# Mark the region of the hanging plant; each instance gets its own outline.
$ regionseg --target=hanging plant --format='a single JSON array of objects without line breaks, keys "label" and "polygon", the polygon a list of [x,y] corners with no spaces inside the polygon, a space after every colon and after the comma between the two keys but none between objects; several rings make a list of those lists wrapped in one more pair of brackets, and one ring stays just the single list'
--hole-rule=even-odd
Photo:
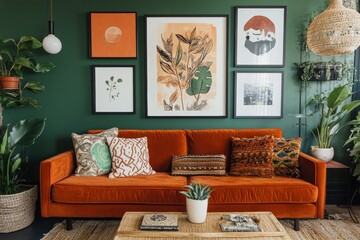
[{"label": "hanging plant", "polygon": [[354,67],[341,62],[336,61],[320,62],[311,61],[307,61],[299,64],[296,64],[299,71],[299,76],[302,81],[306,83],[309,81],[322,81],[343,80],[345,77],[350,82],[352,82],[354,77]]}]

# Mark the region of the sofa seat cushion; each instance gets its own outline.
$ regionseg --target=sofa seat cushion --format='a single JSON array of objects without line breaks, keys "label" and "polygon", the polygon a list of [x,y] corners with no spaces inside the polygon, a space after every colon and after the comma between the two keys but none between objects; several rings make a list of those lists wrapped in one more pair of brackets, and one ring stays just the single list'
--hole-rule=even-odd
[{"label": "sofa seat cushion", "polygon": [[317,201],[318,195],[318,188],[315,186],[301,179],[280,176],[276,176],[273,178],[263,178],[247,176],[192,176],[189,181],[194,181],[197,183],[210,185],[213,191],[209,200],[209,204],[257,203],[313,203]]},{"label": "sofa seat cushion", "polygon": [[185,176],[172,176],[168,173],[161,172],[153,175],[141,175],[123,178],[117,178],[111,179],[106,176],[86,177],[71,176],[54,184],[52,190],[52,194],[54,202],[69,203],[99,203],[103,204],[107,203],[126,204],[160,204],[185,205],[185,196],[179,193],[180,190],[184,190],[187,180]]}]

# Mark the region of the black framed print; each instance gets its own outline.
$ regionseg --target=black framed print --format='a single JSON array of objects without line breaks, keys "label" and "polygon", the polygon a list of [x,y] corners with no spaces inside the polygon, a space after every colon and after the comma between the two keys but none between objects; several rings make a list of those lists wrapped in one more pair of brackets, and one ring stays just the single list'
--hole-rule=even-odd
[{"label": "black framed print", "polygon": [[236,20],[235,25],[235,67],[243,66],[254,67],[258,66],[267,67],[284,67],[285,45],[286,15],[286,6],[277,6],[275,7],[235,7]]},{"label": "black framed print", "polygon": [[134,84],[135,74],[135,66],[100,65],[92,65],[93,83],[93,113],[97,114],[102,113],[135,113],[135,88]]},{"label": "black framed print", "polygon": [[224,15],[178,16],[146,16],[147,82],[147,117],[214,117],[223,118],[227,117],[227,40],[228,16]]},{"label": "black framed print", "polygon": [[234,72],[234,118],[282,118],[283,104],[283,71],[277,72]]}]

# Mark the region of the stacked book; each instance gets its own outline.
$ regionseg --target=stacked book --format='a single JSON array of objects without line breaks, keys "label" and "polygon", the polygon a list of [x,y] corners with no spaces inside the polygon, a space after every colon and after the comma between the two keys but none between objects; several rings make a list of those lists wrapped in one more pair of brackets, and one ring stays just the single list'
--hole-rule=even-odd
[{"label": "stacked book", "polygon": [[178,231],[179,229],[178,220],[178,216],[175,214],[145,214],[141,223],[140,228],[142,230],[148,230],[167,231]]},{"label": "stacked book", "polygon": [[223,232],[259,232],[263,231],[261,229],[255,221],[250,217],[246,215],[236,214],[228,214],[230,215],[225,215],[221,218],[224,220],[220,225]]}]

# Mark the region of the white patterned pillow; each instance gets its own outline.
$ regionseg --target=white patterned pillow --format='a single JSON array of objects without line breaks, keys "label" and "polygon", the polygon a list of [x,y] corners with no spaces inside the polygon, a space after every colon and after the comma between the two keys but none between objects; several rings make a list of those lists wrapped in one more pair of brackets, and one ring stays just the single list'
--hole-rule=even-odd
[{"label": "white patterned pillow", "polygon": [[118,133],[118,128],[112,128],[97,134],[86,134],[80,135],[73,133],[71,134],[75,151],[77,166],[75,173],[76,176],[93,176],[104,175],[110,172],[111,166],[111,159],[109,149],[105,139],[108,137],[116,137]]},{"label": "white patterned pillow", "polygon": [[126,177],[130,176],[143,175],[149,175],[157,173],[150,167],[149,159],[148,146],[147,141],[147,137],[139,138],[123,138],[111,137],[107,139],[110,150],[112,161],[112,167],[110,175],[109,173],[109,178]]}]

